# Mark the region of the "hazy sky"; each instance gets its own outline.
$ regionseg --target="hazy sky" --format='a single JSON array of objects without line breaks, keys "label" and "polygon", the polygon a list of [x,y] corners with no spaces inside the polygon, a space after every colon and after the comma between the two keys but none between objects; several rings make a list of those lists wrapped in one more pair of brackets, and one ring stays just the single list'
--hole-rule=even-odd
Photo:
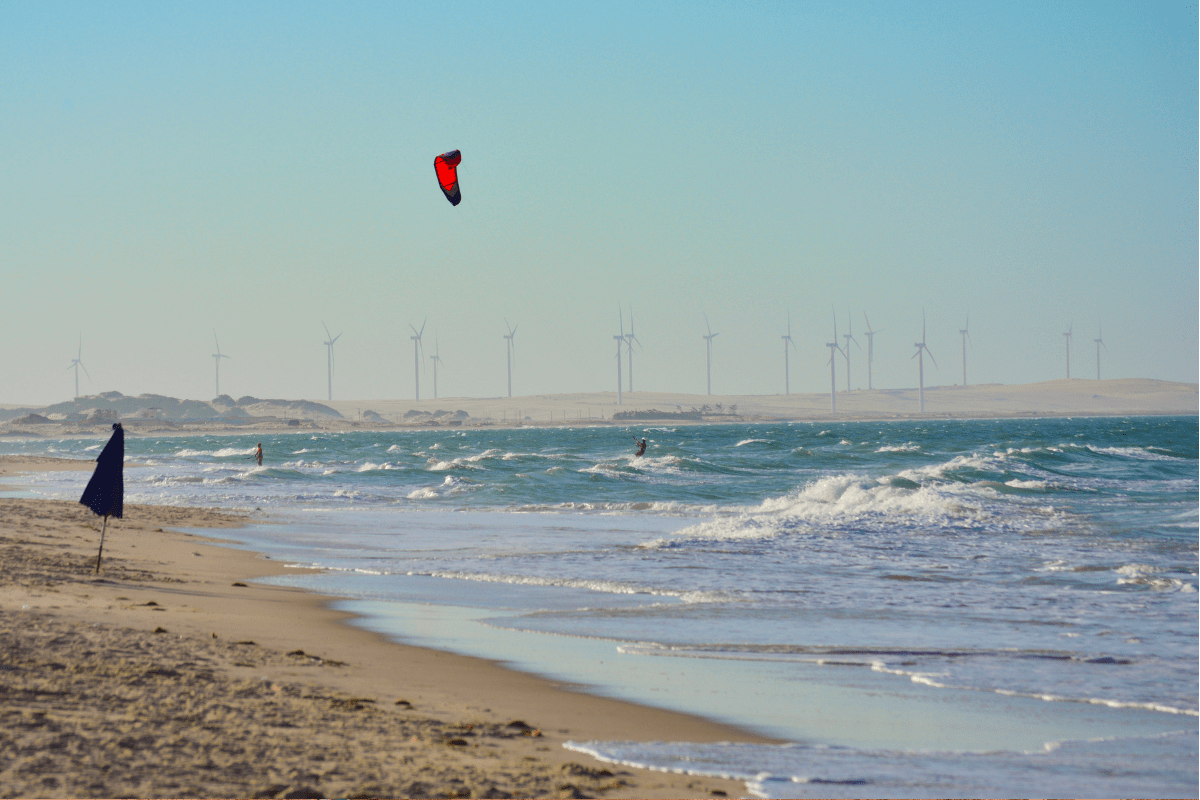
[{"label": "hazy sky", "polygon": [[[513,394],[614,390],[618,305],[636,316],[636,390],[705,391],[704,316],[712,322],[714,393],[782,393],[782,340],[789,311],[797,351],[791,354],[792,391],[827,391],[831,311],[854,320],[853,385],[866,387],[864,310],[875,327],[875,387],[916,386],[914,347],[927,311],[930,385],[961,382],[960,329],[970,315],[969,381],[1019,383],[1065,377],[1064,330],[1074,324],[1071,376],[1094,378],[1097,326],[1104,325],[1103,376],[1198,381],[1198,35],[1195,3],[599,3],[583,9],[564,3],[3,3],[0,14],[0,402],[42,404],[71,399],[78,339],[89,374],[80,390],[212,398],[214,328],[222,348],[221,390],[236,397],[326,397],[325,321],[336,335],[335,399],[411,398],[415,383],[410,325],[426,319],[425,356],[439,344],[441,396],[497,396],[505,394],[505,318],[517,327]],[[463,204],[450,207],[434,181],[433,157],[458,147]]]}]

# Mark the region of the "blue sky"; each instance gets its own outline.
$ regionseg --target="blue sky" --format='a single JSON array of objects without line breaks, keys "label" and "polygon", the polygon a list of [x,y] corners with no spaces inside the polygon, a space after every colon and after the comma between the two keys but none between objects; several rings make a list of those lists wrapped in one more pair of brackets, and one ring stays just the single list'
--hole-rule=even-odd
[{"label": "blue sky", "polygon": [[[500,4],[5,4],[0,15],[0,268],[6,302],[0,320],[0,403],[51,403],[74,394],[69,365],[83,336],[84,393],[113,390],[209,399],[213,393],[213,330],[232,359],[222,364],[222,391],[237,396],[324,398],[326,383],[323,321],[338,334],[335,398],[412,397],[412,325],[427,318],[425,355],[438,340],[442,396],[505,394],[505,319],[517,326],[514,394],[615,390],[614,342],[620,306],[636,315],[636,389],[704,392],[704,313],[714,329],[713,391],[762,394],[783,392],[782,339],[790,312],[797,349],[791,356],[792,391],[825,391],[832,310],[864,346],[864,311],[876,329],[876,387],[915,386],[913,351],[925,309],[935,385],[961,382],[959,330],[970,315],[969,381],[1019,383],[1064,377],[1064,331],[1073,323],[1072,377],[1094,377],[1096,331],[1104,325],[1103,376],[1198,381],[1197,7],[1181,3],[827,4],[814,3]],[[462,205],[448,205],[433,180],[433,157],[461,148]],[[854,351],[854,386],[865,385],[864,358]]]}]

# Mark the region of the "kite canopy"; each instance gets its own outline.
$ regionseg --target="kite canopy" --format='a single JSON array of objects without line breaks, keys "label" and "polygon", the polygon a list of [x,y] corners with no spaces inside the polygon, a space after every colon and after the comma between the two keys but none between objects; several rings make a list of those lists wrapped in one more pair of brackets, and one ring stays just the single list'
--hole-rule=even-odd
[{"label": "kite canopy", "polygon": [[119,422],[113,425],[114,432],[97,459],[97,465],[79,502],[91,508],[97,515],[121,518],[123,511],[123,482],[124,436],[123,429]]},{"label": "kite canopy", "polygon": [[452,150],[435,158],[435,171],[441,188],[447,199],[452,205],[457,206],[461,200],[461,194],[459,189],[456,168],[461,161],[461,154],[459,150]]}]

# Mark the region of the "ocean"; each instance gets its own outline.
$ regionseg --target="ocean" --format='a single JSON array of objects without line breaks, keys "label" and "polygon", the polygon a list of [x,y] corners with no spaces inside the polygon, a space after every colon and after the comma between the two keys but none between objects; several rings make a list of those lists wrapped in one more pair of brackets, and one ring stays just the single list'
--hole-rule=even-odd
[{"label": "ocean", "polygon": [[[126,502],[260,509],[273,521],[221,534],[285,562],[323,568],[322,573],[273,579],[333,595],[366,626],[401,641],[491,658],[608,696],[704,715],[784,740],[782,745],[572,741],[570,747],[605,761],[740,778],[753,795],[767,797],[1198,796],[1198,426],[1190,416],[547,428],[500,428],[230,436],[128,437]],[[104,441],[85,438],[0,442],[2,452],[93,458]],[[77,472],[21,476],[22,495],[76,500],[87,478]],[[261,468],[250,458],[260,437],[267,459]],[[645,457],[634,457],[634,436],[650,440]]]}]

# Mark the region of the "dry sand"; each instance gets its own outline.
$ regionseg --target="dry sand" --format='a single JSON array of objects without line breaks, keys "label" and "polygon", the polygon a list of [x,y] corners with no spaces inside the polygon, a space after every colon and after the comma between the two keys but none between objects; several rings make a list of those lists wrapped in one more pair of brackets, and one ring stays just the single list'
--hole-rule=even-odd
[{"label": "dry sand", "polygon": [[[292,589],[254,584],[254,578],[287,572],[286,566],[175,527],[221,528],[241,524],[246,518],[211,510],[127,505],[124,520],[109,520],[101,573],[94,574],[100,521],[77,502],[0,498],[0,794],[10,797],[318,797],[345,796],[508,797],[710,797],[745,793],[741,782],[604,766],[560,747],[565,740],[768,741],[754,734],[702,719],[595,696],[479,659],[397,644],[346,623],[348,615],[329,609],[329,598]],[[3,457],[0,472],[54,468],[91,469],[91,462]]]}]

